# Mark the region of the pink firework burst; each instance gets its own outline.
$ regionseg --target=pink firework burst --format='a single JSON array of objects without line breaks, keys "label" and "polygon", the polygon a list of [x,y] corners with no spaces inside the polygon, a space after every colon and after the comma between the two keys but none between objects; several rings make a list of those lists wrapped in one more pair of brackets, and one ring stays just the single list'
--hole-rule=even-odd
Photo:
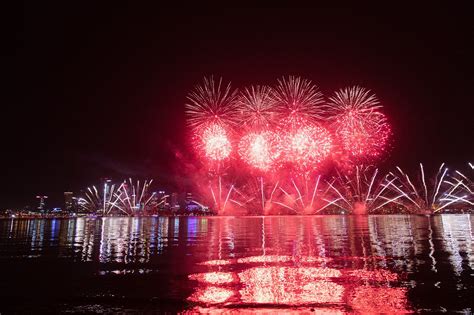
[{"label": "pink firework burst", "polygon": [[269,127],[274,124],[276,116],[275,102],[272,97],[272,89],[267,86],[251,86],[250,88],[246,88],[239,96],[238,103],[242,123],[252,129],[264,129]]},{"label": "pink firework burst", "polygon": [[203,84],[195,87],[195,89],[187,96],[189,103],[185,105],[188,124],[193,128],[197,128],[205,124],[214,123],[229,126],[233,126],[240,122],[239,111],[237,104],[237,90],[232,90],[230,83],[224,85],[221,77],[218,81],[214,81],[213,77],[209,78],[204,78]]},{"label": "pink firework burst", "polygon": [[296,124],[282,135],[282,143],[284,158],[285,161],[293,164],[296,168],[300,169],[309,170],[316,167],[320,163],[330,154],[332,147],[332,138],[330,133],[325,128],[309,123],[304,120],[299,119]]},{"label": "pink firework burst", "polygon": [[384,114],[379,111],[382,107],[375,95],[370,93],[370,91],[358,86],[338,90],[333,97],[330,97],[330,101],[327,107],[333,129],[336,137],[341,148],[351,156],[356,157],[378,157],[386,148],[391,131],[390,127]]},{"label": "pink firework burst", "polygon": [[226,129],[219,124],[215,123],[211,123],[201,128],[198,133],[199,148],[201,148],[205,157],[212,161],[220,161],[226,159],[230,154],[232,150],[232,146],[229,138]]},{"label": "pink firework burst", "polygon": [[323,94],[320,92],[318,87],[308,80],[293,76],[289,76],[288,78],[283,77],[281,80],[278,80],[278,86],[275,88],[272,96],[275,102],[278,113],[283,117],[289,117],[291,123],[293,119],[304,119],[311,121],[322,120],[324,117],[324,109],[322,105],[324,103]]},{"label": "pink firework burst", "polygon": [[268,171],[270,168],[280,156],[281,153],[280,140],[277,134],[269,131],[263,132],[252,132],[244,136],[239,143],[239,154],[246,163],[251,166],[262,171]]}]

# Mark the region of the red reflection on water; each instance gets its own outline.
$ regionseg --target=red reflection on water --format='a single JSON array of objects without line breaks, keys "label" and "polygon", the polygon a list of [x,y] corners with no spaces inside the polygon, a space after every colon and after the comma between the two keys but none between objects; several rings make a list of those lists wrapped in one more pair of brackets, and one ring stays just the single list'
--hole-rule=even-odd
[{"label": "red reflection on water", "polygon": [[331,259],[320,257],[313,257],[309,256],[295,257],[291,256],[271,255],[265,256],[252,256],[238,259],[236,263],[270,263],[295,262],[311,263],[314,262],[326,262]]},{"label": "red reflection on water", "polygon": [[291,314],[312,315],[316,314],[321,315],[338,315],[347,314],[343,311],[338,309],[325,308],[327,307],[319,308],[304,308],[300,307],[284,308],[251,308],[253,307],[245,308],[233,309],[218,307],[199,307],[199,306],[182,313],[185,314],[248,314],[259,314],[263,315],[276,314]]},{"label": "red reflection on water", "polygon": [[199,263],[199,265],[216,266],[226,265],[230,265],[232,262],[229,260],[210,260],[208,261],[207,261]]},{"label": "red reflection on water", "polygon": [[[299,313],[303,310],[302,306],[318,306],[317,313],[339,314],[347,308],[359,313],[403,313],[408,312],[407,307],[406,289],[388,287],[388,283],[398,280],[398,274],[382,269],[369,270],[365,269],[339,269],[313,265],[320,263],[325,263],[332,260],[326,258],[307,256],[298,257],[272,255],[268,256],[253,256],[232,260],[217,260],[201,263],[220,270],[190,275],[188,279],[197,280],[199,284],[196,292],[188,300],[205,304],[208,308],[195,311],[222,313],[232,313],[231,309],[211,308],[212,305],[231,307],[236,305],[245,306],[250,306],[258,304],[300,307]],[[266,309],[249,308],[238,308],[238,312],[267,314]],[[367,281],[377,282],[377,287],[367,286]],[[286,309],[278,308],[274,311],[286,313]],[[231,270],[221,271],[225,268]]]},{"label": "red reflection on water", "polygon": [[275,256],[270,255],[268,256],[253,256],[242,258],[240,258],[236,261],[239,263],[260,263],[269,262],[273,263],[284,262],[288,262],[292,260],[292,256]]},{"label": "red reflection on water", "polygon": [[282,304],[291,305],[298,305],[312,303],[336,303],[341,301],[343,295],[344,289],[341,285],[325,280],[315,280],[321,278],[341,276],[338,270],[328,268],[288,267],[253,267],[238,274],[241,281],[245,286],[240,292],[242,302],[247,303]]},{"label": "red reflection on water", "polygon": [[406,289],[404,288],[371,287],[366,286],[355,287],[349,298],[349,305],[354,309],[365,314],[396,313],[409,313],[410,311],[406,309],[407,302],[406,295]]},{"label": "red reflection on water", "polygon": [[354,270],[349,272],[350,275],[364,280],[379,281],[394,281],[398,280],[398,275],[387,270],[382,269],[374,270],[367,270],[361,269],[359,270]]},{"label": "red reflection on water", "polygon": [[208,304],[219,304],[225,302],[233,296],[234,292],[232,290],[225,288],[213,286],[209,286],[198,290],[198,291],[189,298],[191,301],[200,302]]},{"label": "red reflection on water", "polygon": [[191,280],[197,280],[201,282],[218,285],[231,283],[234,282],[234,278],[232,274],[233,273],[223,272],[210,272],[208,273],[194,274],[189,276],[190,281]]}]

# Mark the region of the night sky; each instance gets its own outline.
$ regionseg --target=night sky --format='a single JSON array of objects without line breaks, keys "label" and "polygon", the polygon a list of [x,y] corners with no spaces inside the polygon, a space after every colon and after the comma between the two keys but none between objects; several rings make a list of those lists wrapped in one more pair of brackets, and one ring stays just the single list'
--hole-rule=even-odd
[{"label": "night sky", "polygon": [[19,23],[15,25],[16,49],[14,69],[15,88],[6,94],[13,95],[3,104],[2,125],[2,172],[0,209],[35,204],[35,194],[50,195],[50,206],[62,206],[62,192],[70,190],[77,192],[105,177],[121,180],[126,177],[155,178],[156,187],[172,187],[178,179],[173,175],[177,166],[176,153],[189,151],[185,127],[184,108],[187,93],[207,75],[221,76],[238,87],[254,84],[273,84],[283,75],[298,75],[313,80],[327,96],[340,87],[358,84],[373,90],[385,106],[394,134],[391,150],[382,164],[415,167],[420,160],[434,167],[443,162],[465,169],[474,156],[473,142],[474,34],[471,11],[460,2],[453,7],[415,7],[299,8],[252,8],[182,7],[175,9],[159,7],[130,7],[66,1],[49,4],[32,1],[26,5]]}]

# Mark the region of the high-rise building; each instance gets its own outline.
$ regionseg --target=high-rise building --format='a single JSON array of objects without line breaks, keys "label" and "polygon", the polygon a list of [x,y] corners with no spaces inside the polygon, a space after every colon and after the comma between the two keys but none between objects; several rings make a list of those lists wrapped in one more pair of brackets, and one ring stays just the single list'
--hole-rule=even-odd
[{"label": "high-rise building", "polygon": [[64,192],[64,207],[65,211],[71,212],[74,211],[73,192]]},{"label": "high-rise building", "polygon": [[171,200],[170,202],[171,208],[173,211],[177,210],[175,211],[179,210],[179,208],[178,193],[174,192],[171,195]]},{"label": "high-rise building", "polygon": [[37,208],[38,212],[44,212],[46,209],[46,204],[45,199],[49,198],[48,197],[48,196],[41,195],[37,195],[36,198],[39,199],[39,204]]}]

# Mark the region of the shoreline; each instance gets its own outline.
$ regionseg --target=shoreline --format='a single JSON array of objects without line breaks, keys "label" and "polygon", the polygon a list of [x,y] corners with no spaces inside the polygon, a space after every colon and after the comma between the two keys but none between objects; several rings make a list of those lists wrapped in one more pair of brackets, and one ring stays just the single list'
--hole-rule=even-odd
[{"label": "shoreline", "polygon": [[198,214],[194,213],[188,214],[181,214],[141,215],[129,216],[113,215],[109,216],[95,215],[0,215],[0,219],[64,219],[87,218],[93,219],[102,218],[147,218],[170,217],[273,217],[286,216],[290,217],[295,216],[313,216],[317,217],[330,216],[353,216],[357,217],[380,216],[405,215],[420,216],[434,216],[450,214],[456,215],[465,214],[474,214],[473,210],[464,212],[460,211],[455,212],[441,213],[383,213],[361,214],[349,214],[351,213],[339,214],[335,213],[329,214],[285,214],[263,215],[228,215],[206,214]]}]

